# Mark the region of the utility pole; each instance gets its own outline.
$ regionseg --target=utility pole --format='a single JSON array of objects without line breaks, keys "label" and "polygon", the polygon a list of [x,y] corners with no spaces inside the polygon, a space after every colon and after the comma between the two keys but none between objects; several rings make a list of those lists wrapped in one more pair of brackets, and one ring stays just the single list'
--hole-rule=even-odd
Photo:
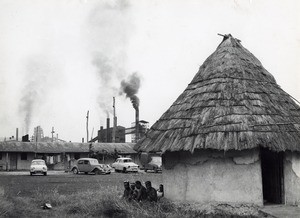
[{"label": "utility pole", "polygon": [[86,120],[87,118],[86,124],[87,138],[86,139],[88,143],[89,136],[88,125],[89,113],[89,109],[87,112]]},{"label": "utility pole", "polygon": [[54,138],[52,137],[54,137],[53,134],[55,133],[54,128],[53,126],[52,128],[52,132],[51,130],[52,138],[52,143]]},{"label": "utility pole", "polygon": [[37,126],[36,129],[36,147],[35,158],[37,158],[37,154],[38,142],[38,136],[39,130],[39,126]]}]

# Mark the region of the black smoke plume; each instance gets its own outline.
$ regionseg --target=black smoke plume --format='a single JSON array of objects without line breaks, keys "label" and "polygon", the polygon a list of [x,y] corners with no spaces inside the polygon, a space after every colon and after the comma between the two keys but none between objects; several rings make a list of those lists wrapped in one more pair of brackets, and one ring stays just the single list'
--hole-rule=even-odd
[{"label": "black smoke plume", "polygon": [[134,108],[135,109],[137,110],[139,106],[139,99],[137,95],[138,92],[140,87],[140,79],[139,75],[135,72],[128,76],[129,77],[125,80],[122,80],[121,83],[120,93],[125,95],[128,99],[129,97],[131,101]]}]

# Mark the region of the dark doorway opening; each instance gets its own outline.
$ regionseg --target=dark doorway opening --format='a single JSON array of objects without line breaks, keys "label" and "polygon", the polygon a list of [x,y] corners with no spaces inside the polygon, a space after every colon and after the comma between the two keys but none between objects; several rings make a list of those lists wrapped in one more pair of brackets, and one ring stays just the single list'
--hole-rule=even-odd
[{"label": "dark doorway opening", "polygon": [[274,152],[268,149],[262,148],[261,149],[261,164],[262,172],[263,192],[263,196],[264,204],[282,204],[284,201],[284,187],[283,166],[283,161],[284,153],[282,152]]}]

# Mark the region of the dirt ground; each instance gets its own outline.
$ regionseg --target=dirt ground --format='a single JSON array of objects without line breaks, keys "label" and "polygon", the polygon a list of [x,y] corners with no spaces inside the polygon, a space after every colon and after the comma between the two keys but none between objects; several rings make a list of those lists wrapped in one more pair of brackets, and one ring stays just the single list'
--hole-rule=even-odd
[{"label": "dirt ground", "polygon": [[142,172],[136,173],[112,173],[108,175],[90,175],[80,174],[76,175],[69,173],[58,171],[49,171],[47,176],[30,176],[28,172],[0,172],[0,187],[5,193],[5,194],[10,196],[31,197],[38,191],[45,193],[50,192],[56,189],[59,192],[57,193],[66,195],[78,192],[89,190],[104,190],[109,187],[115,189],[122,194],[123,190],[123,182],[126,181],[135,182],[133,181],[139,180],[143,183],[148,180],[152,182],[154,188],[158,188],[158,187],[162,182],[162,173],[146,173]]}]

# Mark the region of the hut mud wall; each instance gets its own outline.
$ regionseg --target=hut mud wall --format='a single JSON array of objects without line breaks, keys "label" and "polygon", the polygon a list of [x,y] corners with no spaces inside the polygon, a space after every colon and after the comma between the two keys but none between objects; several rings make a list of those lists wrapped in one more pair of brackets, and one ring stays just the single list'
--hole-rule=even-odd
[{"label": "hut mud wall", "polygon": [[285,196],[285,204],[292,205],[299,205],[300,203],[300,154],[298,153],[286,152],[285,156],[284,169],[284,184],[285,190],[284,188]]},{"label": "hut mud wall", "polygon": [[229,151],[225,153],[223,151],[201,150],[197,150],[192,154],[188,152],[166,152],[163,156],[163,182],[165,186],[165,195],[168,199],[183,201],[189,201],[202,203],[223,202],[237,204],[241,203],[263,205],[261,168],[258,150],[254,149],[253,150],[237,151]]}]

